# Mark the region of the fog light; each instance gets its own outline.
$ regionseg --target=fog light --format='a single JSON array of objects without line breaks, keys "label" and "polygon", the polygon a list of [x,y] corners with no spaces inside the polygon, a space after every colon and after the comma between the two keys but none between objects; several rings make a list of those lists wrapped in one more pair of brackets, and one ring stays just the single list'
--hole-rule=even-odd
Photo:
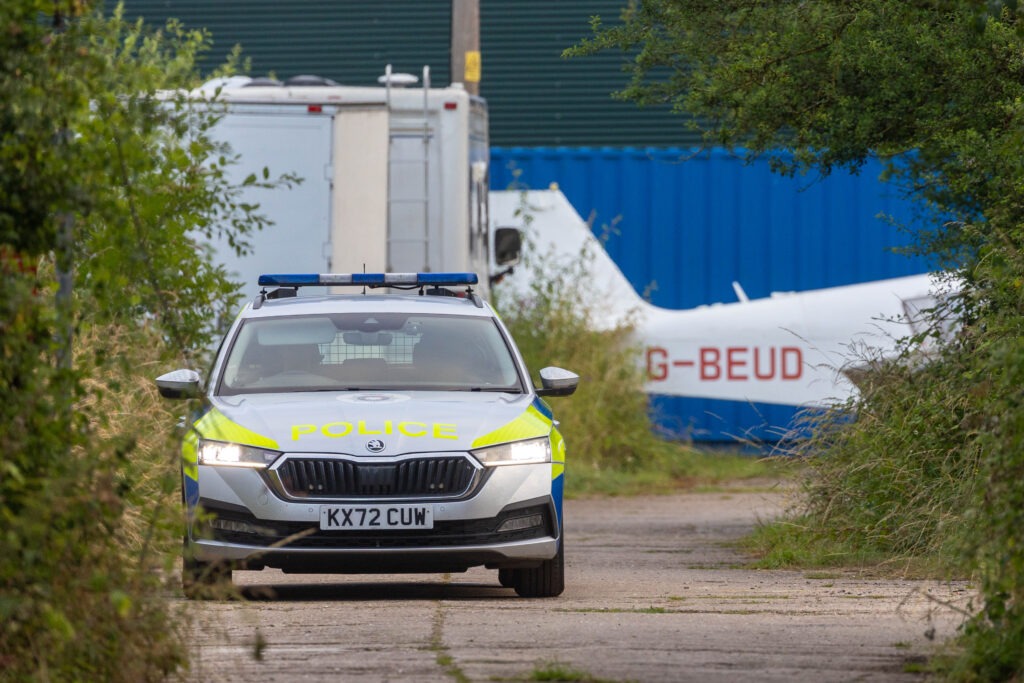
[{"label": "fog light", "polygon": [[498,529],[499,533],[516,531],[541,526],[543,523],[543,516],[540,514],[528,515],[530,516],[512,518],[507,520],[500,525]]},{"label": "fog light", "polygon": [[210,526],[215,529],[231,532],[256,535],[272,536],[274,533],[272,529],[265,527],[255,525],[245,522],[218,518],[210,521]]}]

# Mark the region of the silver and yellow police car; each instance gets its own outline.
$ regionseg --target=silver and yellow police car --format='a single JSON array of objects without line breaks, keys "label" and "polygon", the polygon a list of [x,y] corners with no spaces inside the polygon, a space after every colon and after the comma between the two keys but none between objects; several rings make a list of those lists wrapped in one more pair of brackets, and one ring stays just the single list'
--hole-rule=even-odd
[{"label": "silver and yellow police car", "polygon": [[[187,517],[183,569],[185,592],[192,595],[206,584],[230,580],[232,570],[274,568],[297,573],[458,573],[476,565],[498,570],[498,582],[524,597],[553,597],[564,591],[562,504],[566,447],[544,397],[572,395],[579,380],[574,373],[553,366],[539,371],[542,386],[536,389],[513,339],[491,307],[472,290],[478,279],[474,273],[263,274],[260,295],[245,307],[227,333],[205,381],[195,370],[175,370],[155,380],[163,397],[201,399],[182,444],[182,478]],[[361,291],[331,289],[308,295],[310,287],[363,287]]]}]

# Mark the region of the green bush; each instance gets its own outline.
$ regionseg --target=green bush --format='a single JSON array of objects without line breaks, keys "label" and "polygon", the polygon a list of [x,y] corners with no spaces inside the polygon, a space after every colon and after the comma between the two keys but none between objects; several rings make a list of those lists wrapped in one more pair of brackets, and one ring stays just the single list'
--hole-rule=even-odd
[{"label": "green bush", "polygon": [[581,378],[578,390],[572,397],[551,399],[562,432],[566,437],[573,471],[633,471],[667,466],[678,447],[655,436],[643,387],[644,381],[640,348],[628,319],[609,329],[600,329],[598,319],[602,312],[588,291],[591,256],[586,249],[568,262],[529,245],[527,262],[517,268],[529,272],[529,287],[524,291],[509,291],[496,288],[495,305],[516,341],[539,387],[537,372],[544,366],[558,366],[577,373]]},{"label": "green bush", "polygon": [[[152,422],[154,429],[138,430],[138,425],[153,416],[131,381],[157,347],[152,336],[135,329],[129,339],[108,327],[94,331],[78,345],[77,372],[60,366],[53,334],[52,291],[39,291],[37,279],[8,271],[3,273],[4,297],[0,297],[0,345],[4,384],[16,391],[0,400],[0,448],[6,454],[0,467],[0,512],[3,531],[0,555],[0,681],[158,680],[187,663],[177,617],[165,601],[169,539],[181,527],[176,506],[167,505],[170,482],[165,472],[178,465],[166,446],[168,417]],[[160,452],[151,462],[134,439],[128,434],[140,434],[141,445]],[[105,377],[102,387],[92,376]]]},{"label": "green bush", "polygon": [[[231,154],[208,138],[216,113],[192,108],[183,92],[197,83],[196,57],[209,46],[209,37],[171,22],[160,32],[125,20],[120,6],[109,15],[89,0],[10,0],[0,4],[0,114],[4,132],[0,152],[0,440],[0,681],[159,681],[188,664],[181,615],[166,599],[171,565],[182,534],[177,499],[179,461],[169,433],[174,417],[157,405],[151,381],[155,368],[186,364],[181,355],[199,355],[234,288],[196,240],[222,233],[237,244],[267,221],[240,198],[245,186],[274,186],[277,181],[250,179],[235,185],[226,174]],[[178,95],[157,100],[157,90]]]},{"label": "green bush", "polygon": [[[701,453],[685,443],[667,441],[657,436],[644,387],[645,379],[641,346],[629,315],[612,326],[602,300],[591,291],[594,280],[591,274],[592,246],[584,247],[579,253],[567,256],[541,251],[536,244],[527,244],[525,262],[516,268],[527,273],[529,285],[511,287],[499,284],[494,288],[494,303],[521,350],[536,385],[540,385],[537,371],[546,366],[558,366],[577,373],[581,379],[577,392],[569,398],[551,398],[551,404],[567,442],[568,456],[566,482],[567,494],[629,495],[668,492],[738,480],[789,476],[787,472],[764,459],[732,452]],[[528,225],[533,219],[524,197],[519,213]]]},{"label": "green bush", "polygon": [[989,255],[964,274],[966,287],[952,301],[961,322],[954,335],[926,354],[921,339],[907,340],[898,360],[876,363],[862,376],[860,396],[816,419],[812,436],[798,449],[808,467],[802,504],[792,517],[759,530],[752,542],[771,564],[882,562],[905,567],[926,566],[939,575],[970,576],[979,582],[982,600],[975,615],[965,623],[961,655],[946,672],[956,680],[1007,680],[1024,674],[1024,394],[1024,297],[1021,286],[1024,262],[1011,251]]},{"label": "green bush", "polygon": [[928,556],[937,554],[953,559],[955,541],[962,530],[962,513],[972,500],[978,456],[977,449],[963,447],[965,431],[972,418],[972,408],[954,386],[962,381],[962,365],[953,357],[923,365],[911,362],[912,352],[902,360],[877,365],[861,383],[861,395],[851,403],[814,417],[812,437],[798,445],[799,452],[807,456],[808,473],[804,511],[833,536],[845,538],[854,548],[866,552],[882,552],[897,556]]},{"label": "green bush", "polygon": [[978,453],[973,500],[964,513],[963,557],[970,561],[985,600],[981,610],[965,627],[966,654],[953,671],[955,677],[967,680],[1018,680],[1024,673],[1024,290],[1024,255],[1016,245],[1024,244],[1024,230],[1016,226],[1002,234],[992,231],[998,248],[986,254],[972,274],[984,293],[970,311],[977,321],[969,329],[970,366],[959,387],[976,411],[966,445],[961,447]]}]

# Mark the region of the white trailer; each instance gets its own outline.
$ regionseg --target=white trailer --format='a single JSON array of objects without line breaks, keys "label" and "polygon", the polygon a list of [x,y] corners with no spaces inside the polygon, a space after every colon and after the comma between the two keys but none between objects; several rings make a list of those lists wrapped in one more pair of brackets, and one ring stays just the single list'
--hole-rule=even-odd
[{"label": "white trailer", "polygon": [[247,292],[255,287],[257,274],[277,272],[410,272],[467,271],[479,273],[485,294],[492,265],[489,235],[488,196],[489,135],[486,101],[468,93],[458,84],[443,88],[430,88],[428,68],[424,68],[422,87],[406,87],[418,79],[404,74],[391,74],[389,66],[381,87],[344,86],[312,77],[299,77],[283,83],[239,77],[210,82],[194,93],[195,98],[209,98],[215,91],[226,112],[211,133],[217,140],[229,143],[240,162],[231,169],[237,181],[268,168],[273,176],[289,172],[303,178],[294,188],[251,189],[244,200],[255,204],[275,224],[251,236],[252,253],[238,258],[224,241],[213,245],[218,259]]}]

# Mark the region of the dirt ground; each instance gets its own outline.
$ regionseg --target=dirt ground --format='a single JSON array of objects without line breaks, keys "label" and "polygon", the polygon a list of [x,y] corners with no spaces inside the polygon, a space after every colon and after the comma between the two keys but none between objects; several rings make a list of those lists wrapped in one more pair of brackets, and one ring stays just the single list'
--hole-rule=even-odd
[{"label": "dirt ground", "polygon": [[747,558],[729,544],[762,520],[778,514],[786,502],[783,492],[692,493],[653,497],[567,501],[566,506],[567,587],[560,599],[526,600],[499,586],[496,572],[479,569],[456,575],[296,576],[269,570],[234,574],[249,601],[195,603],[193,681],[506,681],[533,680],[642,681],[916,681],[924,659],[955,633],[962,617],[942,603],[965,606],[971,590],[967,584],[869,578],[848,572],[751,570]]}]

